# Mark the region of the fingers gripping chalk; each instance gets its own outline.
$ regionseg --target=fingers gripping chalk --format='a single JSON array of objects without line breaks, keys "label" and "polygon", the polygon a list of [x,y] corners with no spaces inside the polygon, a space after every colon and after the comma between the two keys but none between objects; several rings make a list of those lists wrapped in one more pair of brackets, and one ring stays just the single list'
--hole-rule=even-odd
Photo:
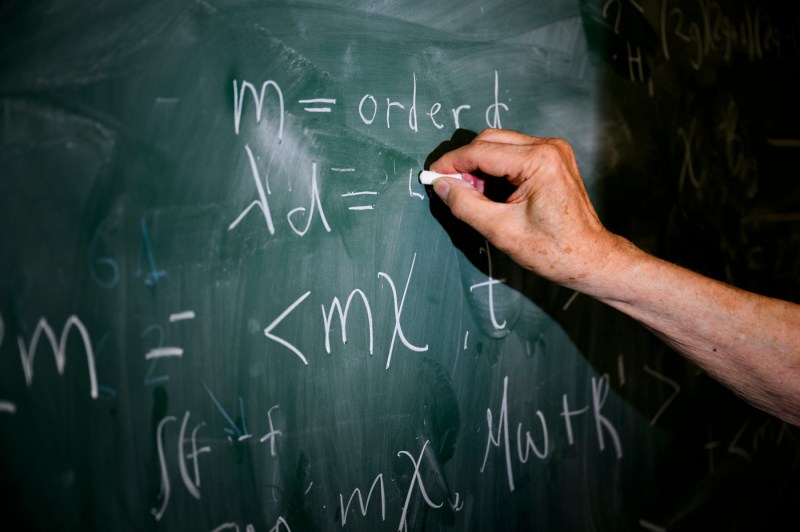
[{"label": "fingers gripping chalk", "polygon": [[431,185],[436,178],[443,177],[449,177],[458,179],[463,181],[463,175],[459,173],[457,174],[443,174],[435,172],[422,170],[419,174],[419,180],[421,184],[426,185]]}]

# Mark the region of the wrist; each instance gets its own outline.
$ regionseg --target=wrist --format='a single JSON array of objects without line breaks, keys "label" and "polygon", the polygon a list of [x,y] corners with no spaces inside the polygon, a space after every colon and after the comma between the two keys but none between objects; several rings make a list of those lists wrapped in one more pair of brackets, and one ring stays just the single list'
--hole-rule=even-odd
[{"label": "wrist", "polygon": [[584,273],[577,278],[574,283],[569,283],[569,287],[599,300],[612,306],[628,303],[633,294],[631,281],[640,277],[649,262],[656,259],[643,251],[626,239],[607,231],[602,238],[602,242],[585,262]]}]

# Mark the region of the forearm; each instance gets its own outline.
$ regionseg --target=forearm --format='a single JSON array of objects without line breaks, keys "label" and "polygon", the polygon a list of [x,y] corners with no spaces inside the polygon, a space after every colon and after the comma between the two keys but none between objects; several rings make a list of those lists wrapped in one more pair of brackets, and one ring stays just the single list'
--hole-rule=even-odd
[{"label": "forearm", "polygon": [[[434,172],[467,174],[465,181],[444,177],[434,181],[434,191],[450,208],[453,214],[479,231],[486,238],[521,265],[550,280],[595,297],[643,323],[689,359],[756,406],[800,426],[800,306],[744,292],[647,255],[626,240],[610,233],[603,227],[588,197],[571,147],[562,140],[539,138],[502,130],[485,130],[472,143],[447,153],[430,167]],[[504,203],[493,202],[481,193],[482,175],[501,176],[516,188]]]},{"label": "forearm", "polygon": [[800,306],[747,292],[713,280],[646,254],[620,238],[615,250],[609,254],[604,268],[588,277],[582,290],[639,321],[652,330],[672,347],[732,389],[736,393],[761,408],[789,422],[800,425]]}]

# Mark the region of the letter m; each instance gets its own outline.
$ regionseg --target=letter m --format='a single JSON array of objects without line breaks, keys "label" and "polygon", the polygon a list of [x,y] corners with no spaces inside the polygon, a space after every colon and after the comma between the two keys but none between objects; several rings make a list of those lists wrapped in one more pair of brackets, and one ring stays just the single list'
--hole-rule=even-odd
[{"label": "letter m", "polygon": [[350,506],[353,501],[354,497],[357,497],[360,510],[362,516],[366,516],[371,497],[376,485],[380,484],[381,506],[381,517],[384,522],[385,520],[385,495],[383,477],[380,473],[373,482],[367,496],[366,503],[363,499],[359,488],[355,488],[350,497],[346,506],[344,504],[342,493],[339,494],[340,500],[340,509],[342,517],[342,528],[346,525],[347,518],[350,508]]},{"label": "letter m", "polygon": [[34,360],[38,343],[43,332],[49,342],[54,355],[57,370],[59,375],[63,375],[66,359],[66,346],[69,334],[73,327],[79,332],[85,350],[90,381],[90,394],[95,400],[98,396],[98,390],[93,351],[89,335],[84,325],[78,317],[73,315],[68,318],[61,332],[61,338],[57,341],[53,330],[44,317],[39,320],[27,348],[22,337],[18,335],[18,343],[23,371],[28,388],[32,385],[34,374]]},{"label": "letter m", "polygon": [[347,342],[347,318],[353,297],[357,294],[361,297],[367,315],[369,330],[369,353],[373,355],[373,324],[371,311],[369,303],[364,293],[360,289],[355,289],[350,294],[346,301],[343,311],[338,297],[334,297],[329,310],[326,311],[325,306],[321,305],[322,309],[324,326],[326,337],[325,341],[327,354],[331,354],[330,339],[331,325],[333,318],[334,310],[337,310],[340,320],[340,324],[343,344]]},{"label": "letter m", "polygon": [[240,89],[237,80],[233,80],[234,112],[234,123],[235,135],[239,134],[241,119],[245,97],[245,91],[248,90],[252,96],[255,104],[256,118],[256,122],[260,124],[262,113],[265,95],[267,87],[272,87],[275,91],[278,97],[279,103],[279,123],[278,140],[282,139],[282,134],[284,122],[284,101],[282,92],[276,81],[268,80],[263,83],[259,94],[257,92],[255,86],[249,82],[243,80]]}]

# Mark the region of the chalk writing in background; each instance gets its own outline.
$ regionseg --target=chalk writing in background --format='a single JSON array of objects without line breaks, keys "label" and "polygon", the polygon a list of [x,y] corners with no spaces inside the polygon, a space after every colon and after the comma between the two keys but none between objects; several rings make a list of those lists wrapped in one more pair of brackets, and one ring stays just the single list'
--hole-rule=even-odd
[{"label": "chalk writing in background", "polygon": [[736,284],[796,300],[800,292],[797,181],[773,170],[791,159],[800,117],[785,79],[798,68],[797,8],[678,0],[539,1],[528,5],[462,3],[299,6],[174,1],[156,4],[73,5],[68,12],[14,4],[2,20],[2,137],[0,344],[0,484],[3,516],[20,518],[33,529],[306,530],[519,530],[772,528],[793,510],[797,492],[797,430],[745,406],[621,315],[523,271],[479,236],[450,218],[415,178],[433,151],[459,128],[503,127],[571,140],[591,195],[609,226],[654,252]]}]

